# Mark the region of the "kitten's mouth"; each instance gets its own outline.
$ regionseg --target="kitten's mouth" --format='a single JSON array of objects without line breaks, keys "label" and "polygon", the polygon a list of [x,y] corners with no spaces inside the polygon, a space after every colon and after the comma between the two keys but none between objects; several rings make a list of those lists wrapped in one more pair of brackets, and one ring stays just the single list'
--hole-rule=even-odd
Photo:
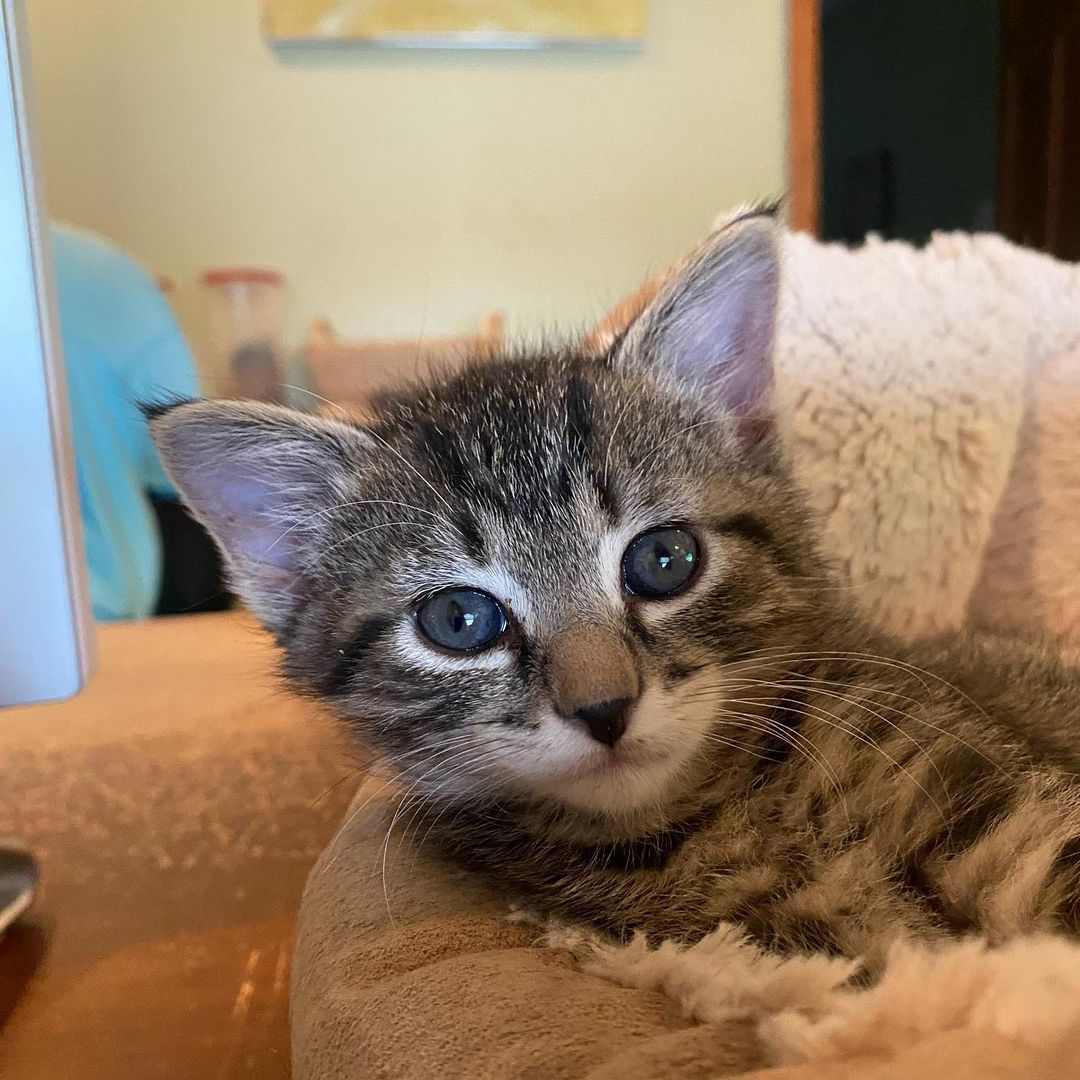
[{"label": "kitten's mouth", "polygon": [[656,763],[660,757],[655,751],[641,745],[629,746],[616,745],[612,748],[599,748],[571,774],[575,777],[608,776],[630,769]]}]

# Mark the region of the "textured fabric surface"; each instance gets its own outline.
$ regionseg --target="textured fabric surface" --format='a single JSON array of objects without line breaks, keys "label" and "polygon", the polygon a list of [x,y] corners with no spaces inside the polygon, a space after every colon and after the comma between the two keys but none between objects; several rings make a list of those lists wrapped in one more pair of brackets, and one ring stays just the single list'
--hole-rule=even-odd
[{"label": "textured fabric surface", "polygon": [[[825,548],[836,559],[851,600],[873,623],[912,638],[974,625],[1001,629],[1050,630],[1080,644],[1080,555],[1064,523],[1080,520],[1080,455],[1071,448],[1080,426],[1080,270],[988,237],[946,236],[918,252],[903,244],[872,242],[856,252],[789,236],[777,353],[777,394],[783,428],[799,479],[822,519]],[[386,835],[377,797],[346,825],[310,878],[302,907],[293,986],[294,1069],[297,1080],[373,1077],[582,1078],[609,1080],[717,1077],[763,1068],[762,1049],[748,1026],[692,1024],[656,991],[631,991],[569,967],[566,954],[537,947],[533,931],[506,923],[507,899],[415,854],[403,837]],[[952,1031],[906,1042],[894,1051],[763,1071],[772,1080],[955,1077],[1017,1079],[1067,1075],[1068,1048],[1054,1061],[1003,1035]]]},{"label": "textured fabric surface", "polygon": [[736,1024],[719,1031],[694,1026],[664,994],[625,988],[578,971],[569,952],[541,947],[535,927],[509,922],[507,898],[485,889],[455,869],[418,856],[408,846],[407,827],[387,834],[381,782],[372,780],[362,788],[343,829],[312,872],[305,895],[294,961],[292,996],[294,1076],[297,1080],[352,1078],[540,1078],[692,1077],[760,1065],[755,1041]]},{"label": "textured fabric surface", "polygon": [[959,628],[981,567],[995,510],[1007,482],[1021,420],[1030,317],[1018,295],[999,287],[980,240],[916,250],[905,244],[872,242],[855,251],[794,234],[786,241],[785,281],[776,352],[777,405],[796,476],[820,518],[824,550],[836,561],[853,603],[877,626],[911,638]]},{"label": "textured fabric surface", "polygon": [[[924,249],[872,240],[858,250],[819,243],[803,235],[789,236],[776,358],[778,406],[795,470],[822,522],[824,538],[856,605],[874,622],[903,635],[924,636],[969,624],[988,629],[1046,632],[1080,647],[1080,552],[1061,526],[1080,506],[1080,454],[1073,449],[1080,416],[1080,268],[1016,246],[995,235],[938,234]],[[590,347],[603,349],[655,294],[666,275],[662,274],[613,309],[586,339]]]}]

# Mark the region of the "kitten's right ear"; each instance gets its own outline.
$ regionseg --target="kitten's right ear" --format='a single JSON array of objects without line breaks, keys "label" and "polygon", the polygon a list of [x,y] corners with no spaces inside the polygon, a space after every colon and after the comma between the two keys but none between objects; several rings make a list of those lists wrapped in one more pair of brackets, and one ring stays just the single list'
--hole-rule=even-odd
[{"label": "kitten's right ear", "polygon": [[778,228],[775,207],[766,206],[740,211],[724,224],[666,280],[614,348],[617,365],[651,371],[682,392],[732,416],[739,439],[749,448],[767,438],[771,430],[771,402],[773,337],[779,290]]},{"label": "kitten's right ear", "polygon": [[349,498],[350,479],[370,447],[364,430],[340,421],[311,417],[282,407],[240,402],[193,401],[146,409],[152,435],[167,470],[195,517],[205,526],[222,550],[232,585],[269,629],[280,630],[293,610],[321,544],[327,509]]}]

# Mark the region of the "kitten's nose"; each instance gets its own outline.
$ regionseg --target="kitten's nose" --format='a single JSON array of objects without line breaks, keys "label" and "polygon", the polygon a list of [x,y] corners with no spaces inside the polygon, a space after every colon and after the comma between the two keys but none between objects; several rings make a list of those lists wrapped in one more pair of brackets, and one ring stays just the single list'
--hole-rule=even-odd
[{"label": "kitten's nose", "polygon": [[626,697],[609,700],[578,708],[574,715],[584,723],[588,731],[598,741],[612,748],[626,730],[628,711],[633,699]]},{"label": "kitten's nose", "polygon": [[613,747],[626,730],[630,717],[631,706],[641,693],[641,681],[631,649],[622,635],[604,627],[579,626],[559,635],[548,653],[550,685],[554,710],[569,722],[581,724],[600,743]]}]

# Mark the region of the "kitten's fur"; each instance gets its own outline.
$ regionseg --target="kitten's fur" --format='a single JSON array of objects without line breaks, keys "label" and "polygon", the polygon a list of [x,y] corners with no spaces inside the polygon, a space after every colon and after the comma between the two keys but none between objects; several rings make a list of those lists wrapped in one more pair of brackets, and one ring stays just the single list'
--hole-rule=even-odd
[{"label": "kitten's fur", "polygon": [[[427,816],[431,840],[531,902],[619,934],[638,927],[654,935],[693,939],[728,919],[771,947],[878,957],[890,938],[981,931],[996,939],[1035,929],[1080,930],[1080,678],[1032,648],[986,640],[910,650],[858,623],[815,552],[812,531],[769,429],[770,351],[778,285],[775,222],[761,210],[745,214],[712,238],[604,356],[565,351],[493,360],[386,397],[366,427],[257,405],[195,402],[157,411],[151,425],[166,462],[191,507],[220,541],[237,588],[281,643],[287,676],[334,706],[365,743],[401,769],[413,812]],[[636,601],[619,584],[620,553],[638,532],[672,521],[691,526],[705,546],[705,567],[686,594],[664,601]],[[480,587],[505,602],[514,623],[497,647],[475,655],[446,655],[423,641],[413,620],[416,604],[438,587]],[[590,657],[621,658],[640,692],[624,737],[611,750],[553,709],[567,664],[604,699],[618,665]]]}]

